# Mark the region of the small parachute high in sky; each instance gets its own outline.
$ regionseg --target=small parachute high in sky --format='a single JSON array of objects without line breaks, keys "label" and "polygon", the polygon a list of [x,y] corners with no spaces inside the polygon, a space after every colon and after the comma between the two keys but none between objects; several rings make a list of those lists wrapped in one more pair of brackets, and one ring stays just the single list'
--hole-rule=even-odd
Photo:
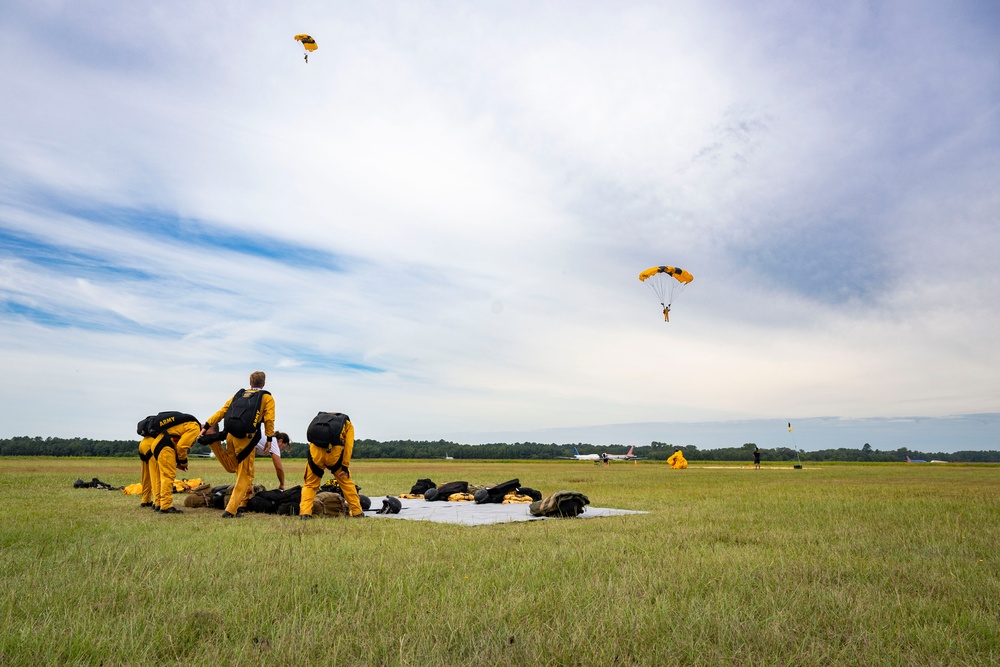
[{"label": "small parachute high in sky", "polygon": [[305,62],[308,63],[309,52],[312,52],[318,49],[318,46],[313,38],[307,34],[296,34],[294,39],[301,42],[306,52],[304,55]]},{"label": "small parachute high in sky", "polygon": [[669,322],[669,312],[674,298],[681,293],[686,286],[693,280],[692,274],[678,267],[666,266],[650,267],[639,274],[639,280],[648,285],[656,295],[663,308],[664,320]]}]

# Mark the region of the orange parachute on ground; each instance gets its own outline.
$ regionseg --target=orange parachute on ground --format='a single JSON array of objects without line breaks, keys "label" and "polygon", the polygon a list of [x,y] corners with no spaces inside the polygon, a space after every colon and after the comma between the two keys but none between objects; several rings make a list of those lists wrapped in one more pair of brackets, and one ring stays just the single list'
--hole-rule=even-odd
[{"label": "orange parachute on ground", "polygon": [[661,304],[665,321],[669,321],[669,313],[674,297],[680,294],[683,290],[693,279],[693,275],[681,268],[670,266],[658,266],[647,269],[639,274],[639,280],[648,285],[656,295]]}]

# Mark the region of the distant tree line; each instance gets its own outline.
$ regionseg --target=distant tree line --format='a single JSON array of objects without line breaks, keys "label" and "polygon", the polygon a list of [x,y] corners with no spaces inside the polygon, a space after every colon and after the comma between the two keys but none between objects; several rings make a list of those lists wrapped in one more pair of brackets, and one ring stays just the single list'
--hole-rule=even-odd
[{"label": "distant tree line", "polygon": [[[528,442],[466,445],[443,440],[432,441],[395,440],[391,441],[360,439],[355,442],[354,459],[443,459],[447,456],[468,460],[549,460],[572,457],[574,447],[582,454],[624,454],[629,448],[624,445],[599,446],[582,443],[561,445]],[[953,462],[1000,462],[1000,451],[923,452],[904,448],[887,451],[875,450],[867,443],[860,449],[840,448],[806,452],[785,447],[762,448],[762,461],[785,461],[902,462],[907,458]],[[85,438],[47,438],[23,436],[0,440],[0,456],[73,456],[138,457],[138,440],[97,440]],[[653,441],[650,445],[636,446],[634,452],[638,458],[648,460],[664,460],[679,448],[689,461],[750,461],[756,444],[746,443],[739,447],[708,449],[703,450],[693,445],[679,446]],[[289,451],[282,455],[289,458],[305,458],[308,452],[307,443],[292,443]],[[206,454],[210,451],[207,446],[194,445],[191,454]]]}]

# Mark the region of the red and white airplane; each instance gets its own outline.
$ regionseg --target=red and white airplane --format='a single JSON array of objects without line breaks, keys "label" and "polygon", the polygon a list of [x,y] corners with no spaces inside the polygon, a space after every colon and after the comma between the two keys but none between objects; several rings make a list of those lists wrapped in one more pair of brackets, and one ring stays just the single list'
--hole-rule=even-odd
[{"label": "red and white airplane", "polygon": [[623,461],[636,460],[637,458],[634,454],[634,446],[630,446],[629,450],[624,454],[607,454],[603,455],[608,459],[613,460],[619,460]]},{"label": "red and white airplane", "polygon": [[583,455],[579,453],[576,447],[573,448],[574,454],[573,458],[576,460],[597,462],[596,463],[611,461],[633,461],[638,459],[634,454],[634,446],[630,446],[628,452],[624,454],[610,454],[606,453],[596,454],[589,454]]}]

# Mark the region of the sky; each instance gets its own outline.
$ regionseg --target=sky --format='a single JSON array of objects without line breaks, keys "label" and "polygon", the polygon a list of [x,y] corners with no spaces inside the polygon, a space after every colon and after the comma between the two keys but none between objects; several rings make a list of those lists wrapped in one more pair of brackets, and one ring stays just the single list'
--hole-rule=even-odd
[{"label": "sky", "polygon": [[[128,439],[144,415],[175,409],[206,419],[259,369],[276,399],[277,427],[301,442],[316,411],[347,412],[359,438],[456,440],[465,443],[567,438],[574,442],[674,442],[691,425],[767,424],[780,446],[787,421],[815,420],[799,447],[861,446],[831,423],[924,424],[943,450],[1000,448],[1000,307],[1000,7],[987,0],[807,3],[786,0],[654,2],[170,2],[9,0],[0,7],[0,348],[3,360],[0,434]],[[637,274],[660,264],[681,267],[693,274],[664,323],[659,300]],[[690,444],[726,447],[746,441],[706,428]],[[320,47],[305,61],[297,33],[310,33]]]}]

